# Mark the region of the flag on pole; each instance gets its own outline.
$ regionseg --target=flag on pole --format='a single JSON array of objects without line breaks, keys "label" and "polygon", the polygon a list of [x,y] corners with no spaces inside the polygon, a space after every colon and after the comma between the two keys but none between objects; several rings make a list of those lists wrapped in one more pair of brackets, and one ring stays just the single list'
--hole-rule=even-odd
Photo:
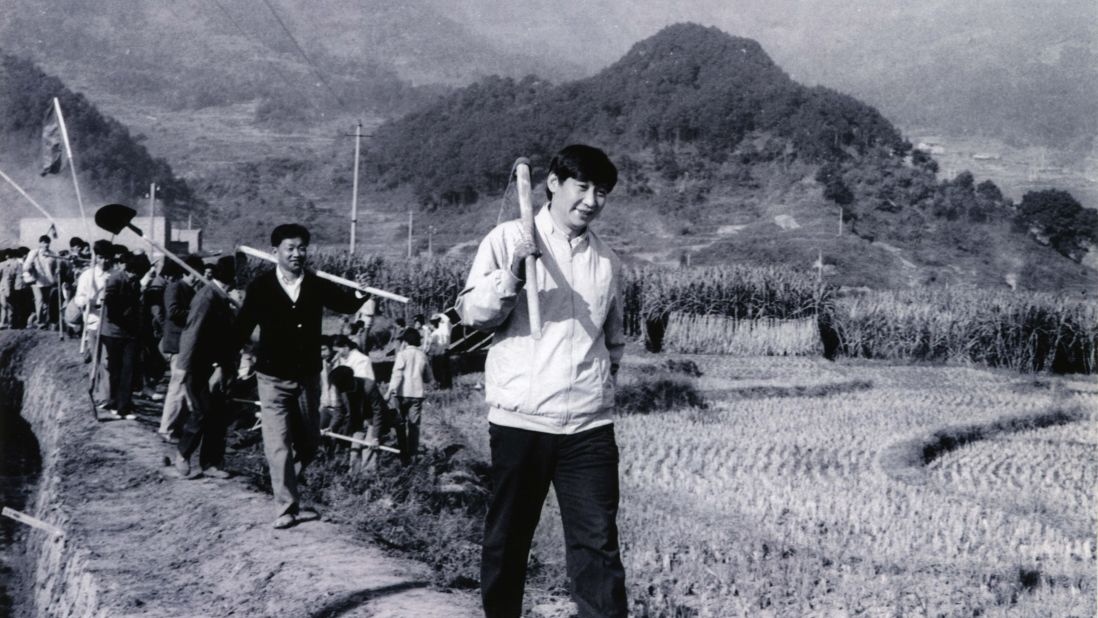
[{"label": "flag on pole", "polygon": [[62,148],[63,142],[60,124],[53,105],[51,104],[45,118],[42,130],[42,168],[40,172],[41,176],[59,173],[63,166]]},{"label": "flag on pole", "polygon": [[52,238],[56,240],[58,238],[58,234],[55,223],[51,223],[47,231],[47,232]]}]

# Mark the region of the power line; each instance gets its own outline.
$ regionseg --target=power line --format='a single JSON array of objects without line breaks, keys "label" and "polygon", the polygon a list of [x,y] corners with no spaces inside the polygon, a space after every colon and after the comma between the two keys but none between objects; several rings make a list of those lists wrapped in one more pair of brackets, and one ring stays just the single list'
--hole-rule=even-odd
[{"label": "power line", "polygon": [[[241,25],[219,0],[211,0],[221,11],[233,26],[249,41],[258,47],[269,49],[269,47],[257,39]],[[270,66],[283,82],[284,82],[291,92],[298,92],[298,85],[295,85],[291,80],[281,69],[276,62],[272,60]],[[316,107],[308,96],[301,94],[300,98],[308,105]]]},{"label": "power line", "polygon": [[298,52],[313,69],[317,76],[337,102],[342,110],[347,110],[347,106],[339,96],[325,77],[317,64],[310,58],[279,15],[269,0],[262,0],[283,31],[291,41]]}]

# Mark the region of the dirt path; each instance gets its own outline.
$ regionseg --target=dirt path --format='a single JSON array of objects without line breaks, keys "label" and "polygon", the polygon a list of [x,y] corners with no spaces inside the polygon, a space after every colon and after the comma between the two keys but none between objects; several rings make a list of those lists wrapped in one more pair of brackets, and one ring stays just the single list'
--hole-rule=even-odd
[{"label": "dirt path", "polygon": [[[94,607],[75,615],[142,616],[391,616],[442,617],[479,615],[479,604],[474,594],[431,588],[427,566],[383,554],[381,550],[354,540],[351,531],[323,521],[302,524],[289,530],[274,530],[270,525],[274,515],[270,497],[248,489],[243,479],[182,481],[170,476],[162,461],[170,451],[147,426],[152,419],[93,423],[83,392],[84,366],[72,359],[73,349],[44,335],[14,338],[0,333],[0,348],[14,344],[28,347],[21,367],[7,368],[24,380],[28,390],[22,413],[40,432],[50,424],[58,437],[42,482],[49,499],[38,498],[38,510],[55,512],[49,520],[64,523],[66,575],[48,574],[49,578],[63,577],[60,587],[90,587]],[[82,565],[79,583],[73,577],[71,556],[79,554]],[[73,595],[62,591],[54,599]]]}]

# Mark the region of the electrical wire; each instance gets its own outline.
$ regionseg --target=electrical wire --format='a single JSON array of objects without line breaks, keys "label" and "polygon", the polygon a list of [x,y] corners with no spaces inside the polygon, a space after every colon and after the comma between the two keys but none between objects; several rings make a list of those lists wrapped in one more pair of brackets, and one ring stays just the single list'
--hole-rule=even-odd
[{"label": "electrical wire", "polygon": [[315,73],[339,105],[340,109],[346,111],[347,107],[341,98],[324,75],[319,66],[310,58],[279,15],[269,0],[262,0],[283,31],[287,36],[303,59],[312,67]]}]

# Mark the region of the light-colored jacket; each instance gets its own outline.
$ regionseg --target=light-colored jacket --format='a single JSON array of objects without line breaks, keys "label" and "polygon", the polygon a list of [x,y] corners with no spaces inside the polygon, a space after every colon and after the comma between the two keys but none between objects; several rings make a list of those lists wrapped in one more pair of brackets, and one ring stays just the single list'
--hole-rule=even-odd
[{"label": "light-colored jacket", "polygon": [[50,252],[44,252],[37,248],[30,251],[23,262],[23,278],[26,283],[41,287],[53,286],[56,282],[56,257]]},{"label": "light-colored jacket", "polygon": [[424,383],[433,381],[433,377],[428,359],[424,351],[418,347],[409,346],[397,353],[394,363],[387,396],[398,395],[402,397],[423,398],[425,392]]},{"label": "light-colored jacket", "polygon": [[509,270],[513,254],[523,235],[521,221],[509,221],[498,226],[481,242],[464,290],[459,296],[457,308],[464,324],[495,334],[485,365],[485,387],[490,423],[548,433],[571,434],[611,423],[615,392],[611,366],[620,362],[624,347],[622,304],[619,290],[620,262],[612,250],[591,230],[570,240],[565,233],[556,229],[546,205],[535,217],[540,254],[535,270],[541,316],[542,339],[536,341],[531,337],[525,290]]}]

